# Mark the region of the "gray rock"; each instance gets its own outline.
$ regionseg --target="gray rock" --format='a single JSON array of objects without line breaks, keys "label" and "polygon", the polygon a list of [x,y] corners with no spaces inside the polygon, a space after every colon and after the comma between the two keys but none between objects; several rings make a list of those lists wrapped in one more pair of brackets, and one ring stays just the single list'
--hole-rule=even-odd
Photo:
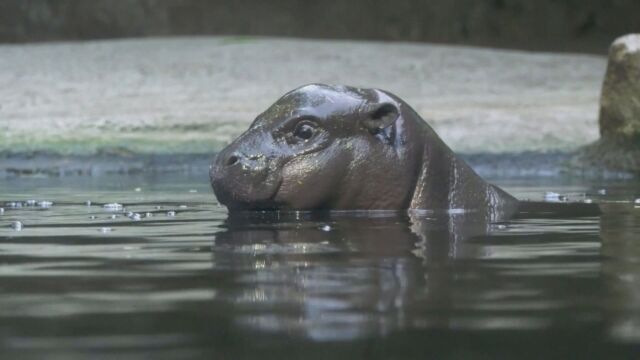
[{"label": "gray rock", "polygon": [[602,137],[620,138],[624,140],[635,140],[640,141],[640,34],[630,34],[619,38],[611,45],[607,70],[602,90],[599,124]]},{"label": "gray rock", "polygon": [[640,34],[629,34],[614,41],[610,48],[609,60],[601,94],[599,121],[601,137],[597,142],[583,148],[574,159],[573,165],[583,168],[585,164],[596,168],[640,174]]}]

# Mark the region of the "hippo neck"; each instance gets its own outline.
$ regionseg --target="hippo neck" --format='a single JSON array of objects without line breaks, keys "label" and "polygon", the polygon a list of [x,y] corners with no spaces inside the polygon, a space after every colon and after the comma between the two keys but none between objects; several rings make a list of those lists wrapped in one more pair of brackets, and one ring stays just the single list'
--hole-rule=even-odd
[{"label": "hippo neck", "polygon": [[429,141],[425,141],[421,168],[409,208],[422,210],[449,211],[455,210],[486,213],[490,221],[497,221],[511,217],[516,211],[518,202],[516,199],[501,189],[484,181],[466,162],[459,158],[455,154],[437,135],[427,124],[424,131],[429,133],[427,137]]}]

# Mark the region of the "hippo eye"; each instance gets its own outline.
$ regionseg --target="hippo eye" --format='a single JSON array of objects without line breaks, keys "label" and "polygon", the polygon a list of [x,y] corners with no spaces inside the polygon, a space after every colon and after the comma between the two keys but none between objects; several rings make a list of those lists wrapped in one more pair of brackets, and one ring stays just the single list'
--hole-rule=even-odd
[{"label": "hippo eye", "polygon": [[308,122],[300,122],[296,127],[293,132],[293,135],[298,138],[304,140],[308,140],[312,138],[315,134],[316,130],[316,126],[315,125]]}]

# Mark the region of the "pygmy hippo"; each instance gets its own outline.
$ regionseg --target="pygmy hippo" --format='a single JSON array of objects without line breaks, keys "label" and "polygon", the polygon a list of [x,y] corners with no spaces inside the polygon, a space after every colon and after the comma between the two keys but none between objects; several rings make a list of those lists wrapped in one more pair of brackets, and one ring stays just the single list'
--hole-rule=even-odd
[{"label": "pygmy hippo", "polygon": [[319,84],[311,84],[296,89],[286,94],[253,121],[250,128],[220,152],[215,159],[210,170],[211,183],[217,199],[231,211],[246,210],[418,210],[485,213],[492,221],[508,218],[518,211],[518,201],[503,190],[484,181],[440,139],[434,131],[411,107],[398,97],[383,90]]}]

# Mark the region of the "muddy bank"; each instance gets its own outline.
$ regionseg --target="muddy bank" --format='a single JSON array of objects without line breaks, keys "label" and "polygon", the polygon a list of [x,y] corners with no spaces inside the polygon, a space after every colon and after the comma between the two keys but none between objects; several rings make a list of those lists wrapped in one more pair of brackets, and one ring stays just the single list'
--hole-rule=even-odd
[{"label": "muddy bank", "polygon": [[102,153],[165,154],[211,154],[246,129],[254,117],[284,93],[305,83],[320,82],[384,88],[397,94],[414,107],[456,152],[470,153],[569,152],[598,139],[598,101],[607,59],[603,56],[567,55],[420,44],[365,42],[288,40],[268,38],[194,37],[0,46],[0,152],[18,154],[36,152],[80,156],[88,156]]}]

